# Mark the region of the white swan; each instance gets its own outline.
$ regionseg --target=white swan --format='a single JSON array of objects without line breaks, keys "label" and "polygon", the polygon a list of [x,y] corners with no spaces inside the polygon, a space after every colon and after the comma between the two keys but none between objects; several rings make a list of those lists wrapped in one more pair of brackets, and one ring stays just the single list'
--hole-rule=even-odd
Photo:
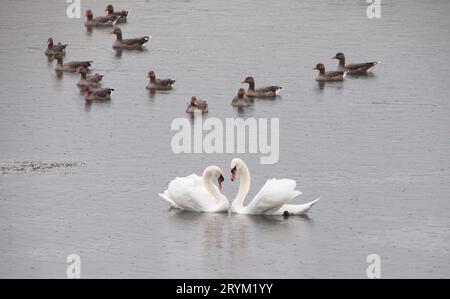
[{"label": "white swan", "polygon": [[171,207],[184,210],[200,212],[227,212],[229,208],[229,203],[227,199],[212,182],[213,177],[217,178],[219,188],[222,188],[222,184],[224,180],[221,168],[215,166],[209,166],[204,170],[202,178],[195,174],[186,177],[176,178],[170,182],[168,188],[164,193],[159,195],[169,203]]},{"label": "white swan", "polygon": [[231,163],[231,180],[235,181],[238,170],[241,175],[241,180],[238,194],[231,206],[232,213],[247,214],[283,215],[300,215],[305,213],[310,210],[313,205],[320,199],[304,204],[297,205],[285,204],[297,196],[303,194],[299,191],[295,190],[296,186],[296,182],[294,180],[286,179],[272,179],[268,180],[251,202],[247,206],[243,206],[244,201],[250,189],[250,181],[251,181],[249,169],[244,161],[240,159],[233,159]]}]

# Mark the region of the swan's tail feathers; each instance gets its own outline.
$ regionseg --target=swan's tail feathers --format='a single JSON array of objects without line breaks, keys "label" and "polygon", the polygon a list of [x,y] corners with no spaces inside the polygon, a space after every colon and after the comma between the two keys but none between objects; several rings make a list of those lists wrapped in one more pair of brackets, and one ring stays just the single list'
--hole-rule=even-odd
[{"label": "swan's tail feathers", "polygon": [[181,209],[182,208],[178,205],[172,200],[170,198],[167,190],[163,193],[159,193],[158,195],[168,202],[171,208]]},{"label": "swan's tail feathers", "polygon": [[304,207],[300,213],[298,214],[304,214],[308,212],[314,205],[315,204],[319,201],[320,201],[320,198],[317,199],[311,202],[307,203],[301,206],[303,206]]},{"label": "swan's tail feathers", "polygon": [[319,200],[320,202],[320,198],[317,199],[311,202],[307,203],[303,205],[305,207],[303,211],[302,210],[302,214],[304,214],[308,212]]},{"label": "swan's tail feathers", "polygon": [[281,215],[285,216],[294,215],[303,215],[307,213],[312,207],[312,206],[320,200],[320,198],[305,204],[293,204],[295,205],[289,204],[283,205],[280,209],[276,211],[273,215]]},{"label": "swan's tail feathers", "polygon": [[311,207],[319,201],[320,201],[321,198],[319,198],[307,204],[310,206]]}]

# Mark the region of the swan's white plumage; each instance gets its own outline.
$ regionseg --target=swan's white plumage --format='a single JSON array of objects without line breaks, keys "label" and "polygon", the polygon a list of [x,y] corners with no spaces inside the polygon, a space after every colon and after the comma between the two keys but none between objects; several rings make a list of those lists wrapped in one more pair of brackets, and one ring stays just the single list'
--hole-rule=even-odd
[{"label": "swan's white plumage", "polygon": [[301,192],[295,190],[296,186],[296,182],[294,180],[286,179],[269,179],[264,185],[258,193],[245,209],[246,214],[272,214],[281,208],[285,204],[295,197],[301,194]]},{"label": "swan's white plumage", "polygon": [[229,203],[225,196],[220,194],[219,190],[215,185],[211,184],[211,186],[217,193],[221,195],[220,198],[216,199],[206,188],[202,177],[195,174],[185,177],[178,177],[170,182],[168,188],[164,193],[159,195],[169,203],[172,208],[176,208],[184,210],[199,212],[223,212],[228,210]]},{"label": "swan's white plumage", "polygon": [[296,181],[289,179],[274,179],[268,180],[251,202],[246,206],[244,206],[244,201],[250,189],[250,172],[245,162],[240,159],[232,159],[231,166],[232,171],[239,171],[241,175],[241,180],[238,194],[231,206],[232,213],[247,214],[282,215],[287,212],[291,215],[299,215],[304,214],[312,208],[312,206],[320,199],[304,204],[296,205],[286,204],[302,193],[296,189]]},{"label": "swan's white plumage", "polygon": [[302,215],[306,213],[311,209],[313,205],[319,201],[321,199],[317,199],[315,200],[305,204],[295,204],[297,205],[287,204],[283,205],[280,209],[274,212],[273,215],[285,215],[285,211],[286,212],[290,215]]},{"label": "swan's white plumage", "polygon": [[159,196],[166,200],[169,204],[171,208],[181,209],[181,207],[174,202],[174,201],[170,199],[169,194],[167,189],[165,192],[161,194],[160,192]]}]

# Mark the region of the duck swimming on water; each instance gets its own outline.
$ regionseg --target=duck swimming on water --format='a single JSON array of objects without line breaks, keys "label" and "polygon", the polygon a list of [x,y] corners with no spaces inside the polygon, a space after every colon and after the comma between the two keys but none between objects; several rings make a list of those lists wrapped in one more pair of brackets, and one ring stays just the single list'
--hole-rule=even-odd
[{"label": "duck swimming on water", "polygon": [[231,103],[232,106],[237,107],[248,107],[252,105],[252,101],[248,96],[247,98],[246,93],[244,89],[242,88],[241,87],[238,91],[237,95],[234,97]]},{"label": "duck swimming on water", "polygon": [[191,101],[186,110],[187,113],[193,113],[196,111],[200,111],[203,113],[207,113],[208,111],[208,106],[207,101],[204,101],[200,99],[196,99],[198,98],[194,96],[191,99]]},{"label": "duck swimming on water", "polygon": [[148,79],[149,77],[149,82],[145,89],[147,89],[151,91],[162,90],[170,90],[172,89],[172,85],[176,82],[176,80],[168,79],[157,79],[154,71],[149,71],[147,75]]},{"label": "duck swimming on water", "polygon": [[45,55],[50,57],[57,53],[61,53],[61,54],[65,55],[65,50],[68,45],[69,44],[63,44],[59,43],[55,45],[52,37],[49,37],[47,43],[48,46],[45,52]]},{"label": "duck swimming on water", "polygon": [[322,63],[318,63],[313,69],[313,70],[317,70],[319,71],[319,75],[317,76],[316,81],[323,82],[339,81],[343,81],[345,76],[346,72],[336,71],[331,71],[325,72],[325,67]]},{"label": "duck swimming on water", "polygon": [[56,71],[60,71],[75,72],[80,66],[84,67],[87,71],[93,62],[94,61],[73,61],[65,63],[63,61],[63,54],[59,53],[55,53],[50,59],[52,61],[56,59],[57,60],[57,64],[55,68]]},{"label": "duck swimming on water", "polygon": [[118,21],[121,18],[117,16],[99,16],[95,18],[94,19],[93,14],[91,10],[87,10],[85,14],[86,18],[87,16],[87,21],[85,22],[85,26],[88,27],[111,27],[115,25]]},{"label": "duck swimming on water", "polygon": [[111,32],[111,34],[115,34],[116,36],[116,40],[113,44],[113,49],[119,49],[138,50],[142,50],[144,44],[148,42],[151,37],[147,36],[137,38],[123,39],[122,32],[120,28],[115,27]]},{"label": "duck swimming on water", "polygon": [[255,88],[255,82],[253,77],[246,77],[241,83],[245,84],[243,83],[249,84],[249,86],[245,94],[249,97],[256,97],[263,98],[272,97],[276,97],[279,93],[283,87],[275,85],[263,87]]},{"label": "duck swimming on water", "polygon": [[107,6],[105,10],[107,13],[107,17],[113,17],[118,19],[117,23],[126,23],[128,14],[128,11],[126,10],[118,11],[114,11],[114,9],[112,5],[111,4]]},{"label": "duck swimming on water", "polygon": [[376,65],[380,63],[380,61],[369,62],[363,63],[346,64],[346,59],[344,54],[340,52],[331,58],[339,60],[337,71],[342,72],[346,72],[349,74],[347,75],[352,75],[356,76],[361,75],[363,76],[368,74],[369,69],[373,68]]},{"label": "duck swimming on water", "polygon": [[85,100],[88,101],[110,101],[111,99],[111,94],[114,89],[110,88],[99,88],[93,89],[89,87],[85,87],[83,95],[85,96]]},{"label": "duck swimming on water", "polygon": [[97,74],[87,77],[87,72],[85,67],[81,66],[80,68],[79,66],[75,72],[77,74],[81,74],[81,79],[78,81],[77,86],[83,88],[88,87],[97,88],[101,86],[101,81],[103,77],[103,75]]}]

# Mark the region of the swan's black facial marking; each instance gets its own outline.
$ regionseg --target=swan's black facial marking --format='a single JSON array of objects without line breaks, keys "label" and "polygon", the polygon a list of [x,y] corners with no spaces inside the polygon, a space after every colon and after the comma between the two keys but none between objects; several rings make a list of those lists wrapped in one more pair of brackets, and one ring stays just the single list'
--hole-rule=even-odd
[{"label": "swan's black facial marking", "polygon": [[235,166],[235,167],[231,169],[231,181],[234,181],[236,178],[237,166]]},{"label": "swan's black facial marking", "polygon": [[222,183],[224,182],[224,178],[222,174],[221,174],[218,179],[219,188],[222,189]]}]

